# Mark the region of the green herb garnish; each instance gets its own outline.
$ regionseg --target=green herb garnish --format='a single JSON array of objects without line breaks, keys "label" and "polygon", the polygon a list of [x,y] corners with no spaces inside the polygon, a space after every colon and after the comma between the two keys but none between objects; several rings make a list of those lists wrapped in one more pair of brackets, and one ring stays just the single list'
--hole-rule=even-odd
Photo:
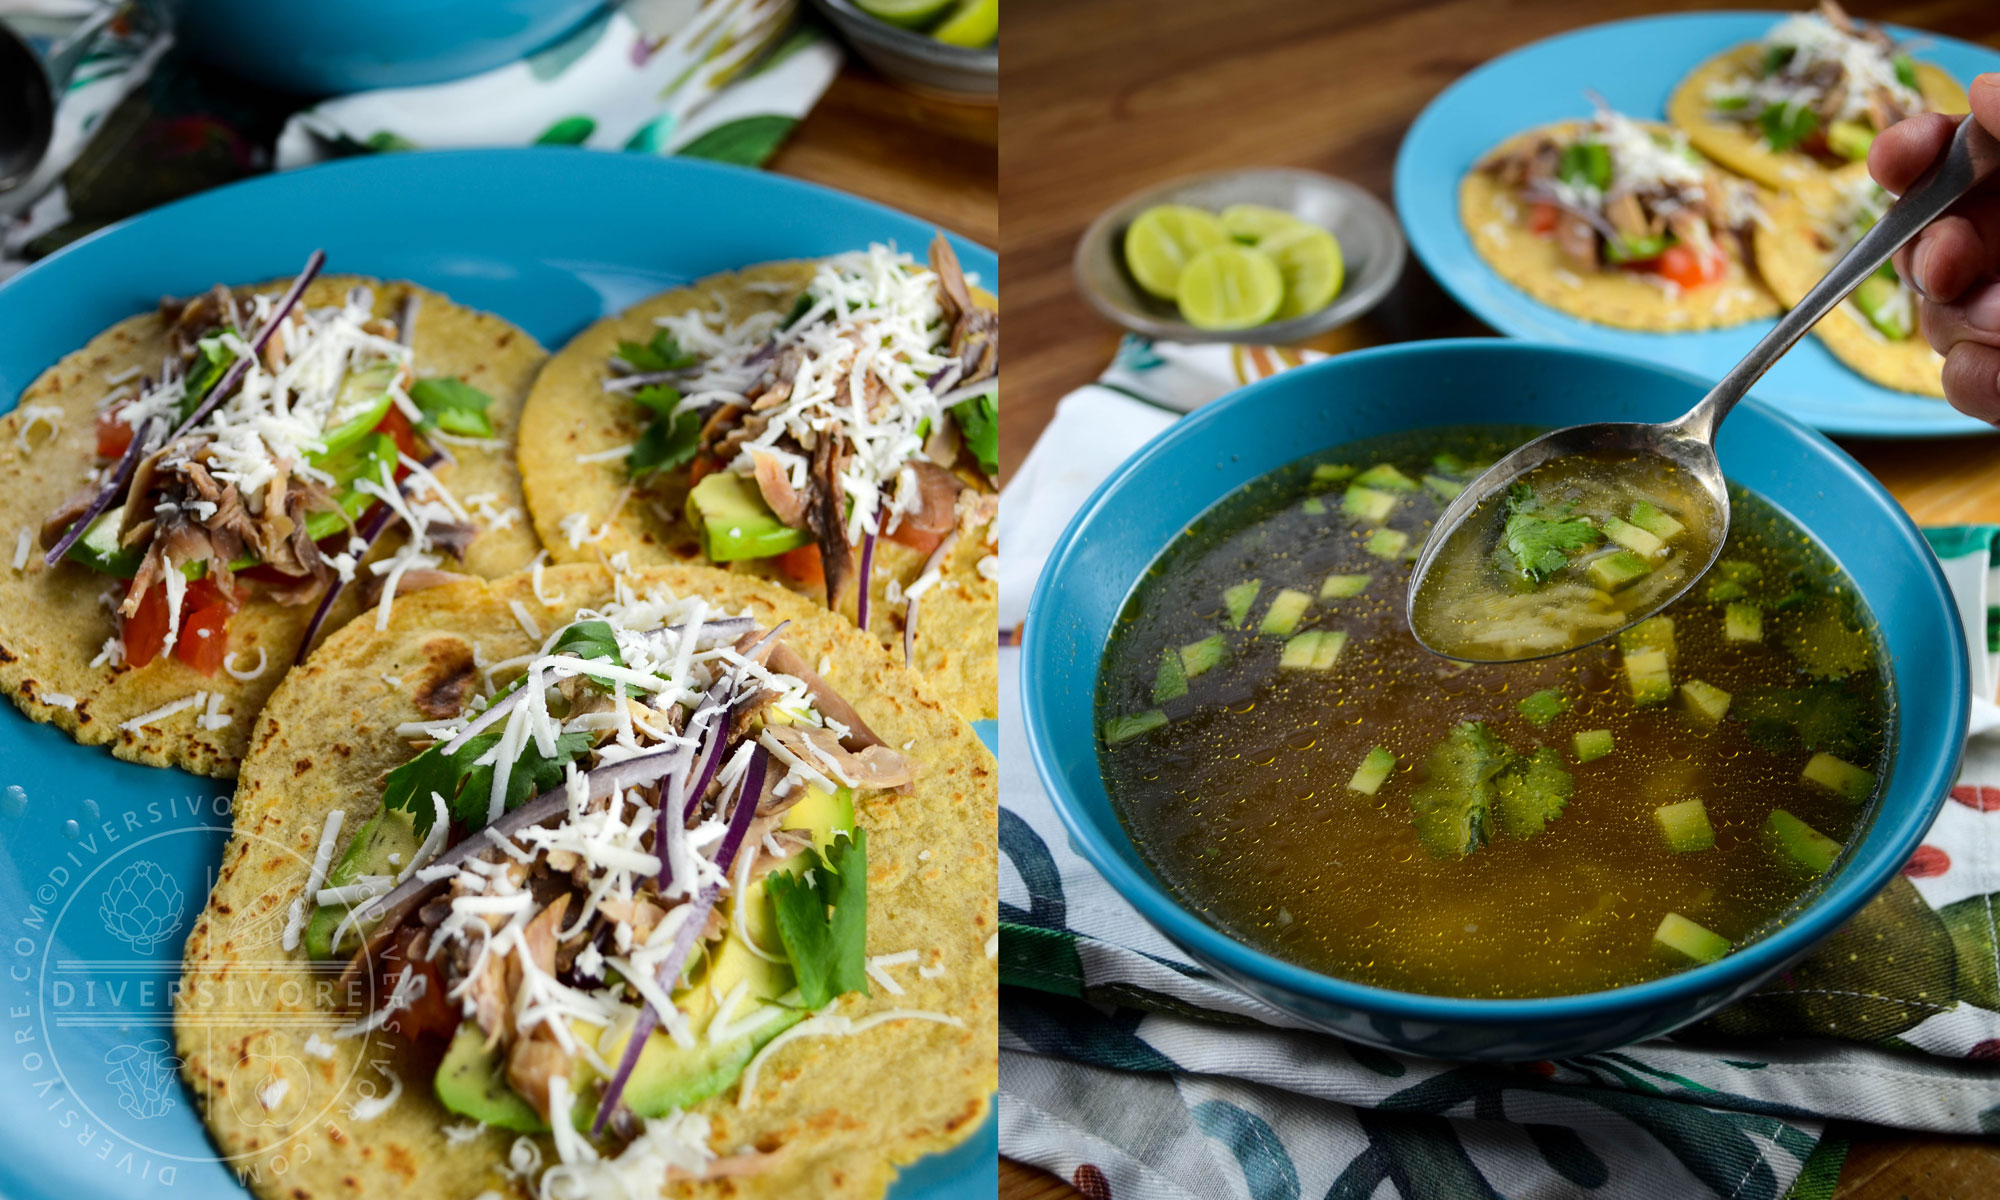
[{"label": "green herb garnish", "polygon": [[820,1009],[835,997],[850,992],[869,993],[865,957],[867,860],[865,829],[836,832],[823,860],[813,848],[804,849],[803,870],[772,872],[765,886],[773,904],[779,933],[793,967],[804,1008]]},{"label": "green herb garnish", "polygon": [[694,365],[695,356],[682,350],[670,332],[665,329],[658,329],[648,344],[642,344],[627,340],[620,341],[616,356],[637,371],[654,372],[685,369]]},{"label": "green herb garnish", "polygon": [[1602,538],[1601,532],[1586,518],[1568,516],[1573,506],[1566,504],[1558,508],[1545,507],[1526,483],[1516,483],[1510,491],[1508,501],[1509,514],[1503,532],[1502,544],[1523,576],[1538,584],[1568,564],[1573,553],[1597,544]]},{"label": "green herb garnish", "polygon": [[448,433],[470,437],[492,437],[495,430],[486,411],[494,401],[492,396],[460,379],[448,376],[417,380],[409,390],[410,398],[423,413],[423,428],[436,428]]},{"label": "green herb garnish", "polygon": [[997,439],[998,435],[997,384],[995,389],[952,405],[950,411],[959,428],[964,443],[989,477],[997,477],[998,469]]}]

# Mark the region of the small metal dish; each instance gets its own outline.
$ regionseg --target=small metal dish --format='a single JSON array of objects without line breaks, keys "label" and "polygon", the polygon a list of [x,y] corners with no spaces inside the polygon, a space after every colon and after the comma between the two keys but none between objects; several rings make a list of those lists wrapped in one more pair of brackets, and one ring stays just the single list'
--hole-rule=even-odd
[{"label": "small metal dish", "polygon": [[[1380,303],[1400,276],[1406,259],[1406,244],[1397,221],[1385,205],[1359,186],[1315,171],[1286,168],[1257,168],[1224,171],[1173,180],[1129,197],[1098,217],[1087,229],[1077,247],[1072,267],[1083,295],[1104,316],[1127,329],[1162,340],[1196,343],[1294,344],[1350,322]],[[1241,202],[1278,208],[1330,231],[1339,243],[1346,270],[1341,290],[1326,308],[1290,319],[1239,330],[1201,330],[1183,321],[1174,305],[1143,292],[1123,265],[1122,240],[1126,229],[1142,210],[1164,203],[1180,203],[1216,211]]]},{"label": "small metal dish", "polygon": [[998,102],[998,44],[976,49],[944,44],[922,32],[901,28],[866,13],[849,0],[812,0],[816,9],[836,27],[844,39],[865,61],[884,74],[916,90],[939,94],[954,100],[977,103]]}]

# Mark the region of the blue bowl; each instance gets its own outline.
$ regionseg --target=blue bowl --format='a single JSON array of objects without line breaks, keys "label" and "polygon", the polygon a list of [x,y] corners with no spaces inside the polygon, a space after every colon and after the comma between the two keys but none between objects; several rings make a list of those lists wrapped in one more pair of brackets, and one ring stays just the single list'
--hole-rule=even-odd
[{"label": "blue bowl", "polygon": [[1022,673],[1026,731],[1039,774],[1077,848],[1147,920],[1196,959],[1260,999],[1325,1030],[1365,1043],[1439,1058],[1517,1060],[1571,1056],[1645,1039],[1702,1017],[1749,992],[1843,924],[1887,884],[1929,827],[1956,775],[1969,714],[1967,653],[1953,598],[1920,532],[1883,488],[1829,440],[1754,399],[1741,405],[1724,427],[1717,450],[1726,473],[1782,509],[1820,540],[1853,578],[1879,621],[1892,668],[1895,716],[1888,785],[1833,872],[1787,923],[1718,962],[1629,987],[1573,996],[1517,1000],[1472,1000],[1403,993],[1329,977],[1252,949],[1181,906],[1140,857],[1110,802],[1099,772],[1093,707],[1100,656],[1120,607],[1149,564],[1191,522],[1233,490],[1310,453],[1368,436],[1421,427],[1479,422],[1562,426],[1593,420],[1659,421],[1678,415],[1703,395],[1709,385],[1690,375],[1593,351],[1492,340],[1418,342],[1350,354],[1292,370],[1240,390],[1175,424],[1112,474],[1083,507],[1058,542],[1034,591],[1025,625]]},{"label": "blue bowl", "polygon": [[178,42],[219,67],[271,87],[294,93],[325,95],[388,87],[418,86],[467,76],[520,59],[574,29],[604,6],[603,0],[171,0],[161,0],[174,22]]}]

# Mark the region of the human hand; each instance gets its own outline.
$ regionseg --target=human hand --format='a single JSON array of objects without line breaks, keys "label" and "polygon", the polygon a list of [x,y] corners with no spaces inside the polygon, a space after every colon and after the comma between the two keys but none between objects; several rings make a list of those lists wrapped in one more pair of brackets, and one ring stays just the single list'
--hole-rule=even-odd
[{"label": "human hand", "polygon": [[[2000,175],[1986,181],[1894,255],[1895,269],[1918,292],[1920,327],[1933,348],[1944,357],[1943,382],[1948,400],[1958,409],[1986,421],[2000,424]],[[1867,157],[1871,176],[1891,193],[1901,194],[1944,152],[1960,119],[1929,112],[1903,120],[1877,136]],[[2000,138],[2000,72],[1975,77],[1969,91],[1973,120]]]}]

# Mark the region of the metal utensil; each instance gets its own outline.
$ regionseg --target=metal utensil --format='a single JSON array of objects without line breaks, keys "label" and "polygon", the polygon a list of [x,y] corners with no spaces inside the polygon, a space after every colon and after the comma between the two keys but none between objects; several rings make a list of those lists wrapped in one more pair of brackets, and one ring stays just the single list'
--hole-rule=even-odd
[{"label": "metal utensil", "polygon": [[[1713,499],[1713,519],[1721,523],[1707,561],[1683,585],[1644,610],[1632,613],[1625,629],[1679,599],[1719,557],[1729,529],[1730,505],[1725,479],[1713,448],[1717,430],[1728,413],[1786,351],[1925,227],[2000,166],[2000,144],[1969,115],[1961,121],[1945,153],[1887,209],[1881,218],[1717,385],[1685,415],[1668,423],[1595,423],[1561,429],[1539,437],[1508,454],[1467,486],[1436,520],[1414,565],[1406,598],[1406,612],[1414,637],[1436,654],[1415,621],[1415,603],[1422,583],[1447,541],[1484,501],[1502,492],[1530,470],[1559,457],[1581,454],[1649,454],[1664,457],[1688,472]],[[1523,660],[1576,649],[1575,645],[1562,650],[1521,656]],[[1577,643],[1583,646],[1614,635],[1616,630]]]}]

